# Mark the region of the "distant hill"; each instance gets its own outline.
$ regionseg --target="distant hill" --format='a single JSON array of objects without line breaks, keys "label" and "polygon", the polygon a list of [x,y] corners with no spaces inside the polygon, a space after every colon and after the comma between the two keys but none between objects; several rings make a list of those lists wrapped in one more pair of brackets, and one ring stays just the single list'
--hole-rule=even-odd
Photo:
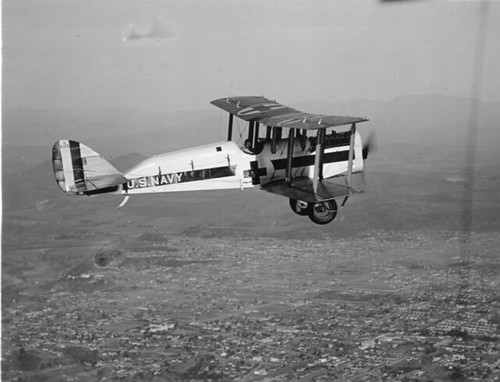
[{"label": "distant hill", "polygon": [[6,173],[2,174],[2,178],[3,188],[2,193],[4,209],[35,209],[37,204],[44,201],[49,200],[53,198],[54,193],[61,192],[56,184],[51,161],[45,161],[40,164],[28,170],[22,172],[10,174]]},{"label": "distant hill", "polygon": [[45,161],[50,159],[52,155],[51,151],[52,147],[42,146],[11,146],[3,144],[2,149],[2,171],[8,173],[20,173],[36,166]]}]

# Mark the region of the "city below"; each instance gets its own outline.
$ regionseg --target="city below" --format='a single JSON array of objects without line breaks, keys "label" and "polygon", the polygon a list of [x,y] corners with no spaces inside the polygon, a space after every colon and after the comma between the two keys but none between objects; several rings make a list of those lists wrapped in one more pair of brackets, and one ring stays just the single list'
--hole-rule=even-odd
[{"label": "city below", "polygon": [[[7,280],[12,286],[3,289],[3,380],[66,380],[241,380],[401,380],[497,380],[500,376],[500,315],[498,235],[483,233],[464,238],[450,233],[393,233],[374,231],[358,237],[329,240],[292,240],[265,238],[227,238],[220,235],[193,235],[194,227],[181,235],[139,234],[85,250],[93,256],[83,256],[85,236],[77,240],[69,234],[56,235],[51,241],[26,244],[15,260],[9,260],[8,267],[28,265],[35,257],[37,266],[26,266],[25,275],[36,281],[30,284]],[[47,265],[72,260],[75,266],[66,270],[61,264],[57,277],[47,274]],[[95,231],[87,231],[88,241],[98,242]]]}]

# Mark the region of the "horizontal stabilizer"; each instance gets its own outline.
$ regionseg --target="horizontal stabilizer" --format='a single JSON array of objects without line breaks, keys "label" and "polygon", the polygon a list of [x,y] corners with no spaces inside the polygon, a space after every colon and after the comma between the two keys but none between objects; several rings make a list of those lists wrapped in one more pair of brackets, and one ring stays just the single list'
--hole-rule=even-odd
[{"label": "horizontal stabilizer", "polygon": [[286,181],[282,180],[270,183],[263,186],[262,189],[275,194],[310,203],[312,202],[325,201],[341,197],[350,196],[351,194],[361,192],[358,190],[347,186],[334,183],[330,180],[327,179],[319,182],[317,192],[314,192],[312,179],[304,177],[300,178],[295,178],[291,185],[287,185]]},{"label": "horizontal stabilizer", "polygon": [[117,186],[126,182],[125,177],[112,165],[98,153],[86,146],[78,142],[70,140],[60,140],[54,144],[53,151],[53,167],[56,180],[60,188],[66,193],[81,194],[89,194],[115,191]]}]

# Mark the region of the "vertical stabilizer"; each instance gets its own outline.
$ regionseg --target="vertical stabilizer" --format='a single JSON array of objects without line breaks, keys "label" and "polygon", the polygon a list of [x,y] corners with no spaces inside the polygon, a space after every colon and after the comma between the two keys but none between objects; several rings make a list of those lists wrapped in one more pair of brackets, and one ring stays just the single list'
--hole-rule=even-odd
[{"label": "vertical stabilizer", "polygon": [[116,191],[117,186],[126,182],[124,176],[112,165],[99,154],[88,147],[78,142],[70,140],[60,140],[54,144],[52,157],[54,173],[59,186],[64,192],[74,194],[86,194]]}]

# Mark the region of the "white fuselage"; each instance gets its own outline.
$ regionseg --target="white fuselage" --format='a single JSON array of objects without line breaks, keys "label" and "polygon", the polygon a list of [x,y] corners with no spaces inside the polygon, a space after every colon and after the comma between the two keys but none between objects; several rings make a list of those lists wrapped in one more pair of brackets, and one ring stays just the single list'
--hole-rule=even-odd
[{"label": "white fuselage", "polygon": [[[285,178],[287,154],[287,139],[281,139],[276,142],[276,151],[272,153],[272,146],[270,141],[263,142],[263,148],[261,152],[256,154],[246,152],[239,148],[237,144],[231,141],[221,142],[150,157],[132,168],[124,174],[128,182],[119,187],[118,193],[129,194],[227,189],[241,189],[261,185]],[[346,174],[348,169],[348,159],[349,143],[340,146],[326,147],[324,152],[323,179]],[[304,177],[314,178],[314,160],[315,154],[311,148],[310,140],[306,140],[304,147],[297,138],[294,144],[292,167],[292,177]],[[353,172],[362,172],[363,166],[361,140],[360,136],[357,132],[355,136]]]}]

